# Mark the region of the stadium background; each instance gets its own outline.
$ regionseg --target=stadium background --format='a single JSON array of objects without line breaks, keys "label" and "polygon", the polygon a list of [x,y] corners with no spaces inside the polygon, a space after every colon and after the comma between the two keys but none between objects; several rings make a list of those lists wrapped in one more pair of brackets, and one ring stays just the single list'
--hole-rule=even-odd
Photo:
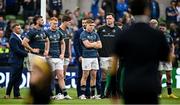
[{"label": "stadium background", "polygon": [[[76,6],[77,8],[77,6],[81,8],[81,10],[86,11],[90,11],[91,3],[92,5],[93,0],[62,0],[62,2],[64,6],[62,7],[64,7],[63,10],[68,9],[72,10],[73,11]],[[160,13],[161,17],[165,17],[165,12],[164,12],[166,7],[168,6],[171,0],[157,0],[159,4],[160,8],[161,13],[160,11]],[[99,5],[100,6],[103,0],[100,0]]]},{"label": "stadium background", "polygon": [[[0,50],[0,65],[3,65],[3,66],[0,66],[0,88],[2,88],[7,87],[7,86],[9,79],[11,69],[7,66],[5,66],[4,65],[7,61],[8,54],[9,50],[7,49]],[[94,0],[62,0],[62,3],[63,7],[62,11],[66,11],[64,10],[68,9],[72,11],[74,11],[78,6],[81,10],[82,11],[90,11],[91,5],[93,1]],[[77,70],[76,63],[73,61],[72,61],[68,70],[67,77],[67,82],[66,84],[67,88],[76,88],[75,79]],[[180,88],[180,68],[174,68],[173,72],[172,73],[172,78],[173,88]],[[171,0],[156,0],[159,2],[160,10],[160,18],[165,19],[165,8],[170,5],[169,4]],[[25,88],[29,87],[29,83],[28,83],[30,76],[26,69],[25,68],[22,77],[23,77],[23,81],[21,85],[21,88]],[[162,86],[165,87],[166,87],[165,79],[166,77],[167,76],[163,75],[163,81]],[[100,7],[101,3],[102,0],[99,1],[99,5]],[[3,95],[5,94],[0,94],[0,96]],[[0,93],[4,93],[5,92],[0,92]],[[72,103],[72,101],[68,102],[71,103]],[[162,103],[166,103],[166,100],[165,102]],[[13,100],[12,103],[14,103]],[[168,99],[167,102],[169,101]],[[91,104],[90,102],[89,104]],[[23,91],[24,93],[24,90]]]}]

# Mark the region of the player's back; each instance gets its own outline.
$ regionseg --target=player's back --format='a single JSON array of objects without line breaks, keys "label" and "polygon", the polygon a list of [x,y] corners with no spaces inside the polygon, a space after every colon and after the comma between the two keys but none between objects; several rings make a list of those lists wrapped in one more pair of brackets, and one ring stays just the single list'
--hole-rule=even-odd
[{"label": "player's back", "polygon": [[149,27],[149,25],[145,23],[137,23],[133,25],[128,30],[122,33],[118,39],[118,43],[116,47],[119,48],[117,51],[119,54],[122,61],[123,66],[124,70],[124,75],[125,79],[124,86],[129,88],[124,89],[129,91],[127,92],[133,92],[138,90],[140,91],[149,92],[149,91],[153,92],[157,92],[158,90],[159,83],[158,72],[158,65],[160,60],[167,60],[168,54],[169,49],[166,41],[164,35],[160,32]]}]

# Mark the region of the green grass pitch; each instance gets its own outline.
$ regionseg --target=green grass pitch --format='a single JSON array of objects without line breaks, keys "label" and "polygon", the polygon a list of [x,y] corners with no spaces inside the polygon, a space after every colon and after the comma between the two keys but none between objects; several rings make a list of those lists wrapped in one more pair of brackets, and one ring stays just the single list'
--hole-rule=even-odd
[{"label": "green grass pitch", "polygon": [[[53,104],[67,105],[71,105],[74,104],[79,105],[77,104],[86,105],[107,105],[112,104],[112,101],[109,99],[93,100],[90,99],[84,100],[77,99],[76,94],[76,90],[74,89],[68,89],[68,91],[69,95],[73,97],[73,99],[71,100],[56,100],[56,101],[54,100],[50,103]],[[5,94],[5,88],[0,88],[0,104],[7,104],[5,105],[10,104],[8,105],[13,104],[23,105],[25,101],[26,100],[20,99],[22,100],[16,99],[3,99],[3,97]],[[173,99],[167,98],[167,92],[165,87],[163,90],[163,97],[164,98],[160,99],[160,104],[167,104],[171,105],[174,104],[178,104],[180,105],[180,98],[176,99]],[[21,89],[21,93],[24,98],[27,96],[28,89]],[[173,93],[179,97],[180,97],[180,89],[173,89]],[[122,103],[123,103],[121,99],[120,101]],[[144,95],[143,97],[145,97]]]}]

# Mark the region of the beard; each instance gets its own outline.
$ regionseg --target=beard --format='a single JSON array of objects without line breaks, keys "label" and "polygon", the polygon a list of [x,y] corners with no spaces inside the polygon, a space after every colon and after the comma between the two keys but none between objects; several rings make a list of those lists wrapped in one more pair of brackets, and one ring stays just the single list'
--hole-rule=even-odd
[{"label": "beard", "polygon": [[86,27],[86,25],[81,26],[85,29]]},{"label": "beard", "polygon": [[108,25],[108,26],[113,24],[110,22],[106,24]]},{"label": "beard", "polygon": [[40,28],[41,27],[45,26],[43,24],[39,24]]}]

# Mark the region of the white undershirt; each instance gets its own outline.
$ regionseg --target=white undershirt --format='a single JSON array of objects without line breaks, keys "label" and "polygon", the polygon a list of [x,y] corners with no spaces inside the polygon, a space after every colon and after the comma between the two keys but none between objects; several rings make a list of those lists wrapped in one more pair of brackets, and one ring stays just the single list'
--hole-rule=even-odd
[{"label": "white undershirt", "polygon": [[14,32],[15,35],[22,41],[21,37],[19,36],[21,35],[19,35]]},{"label": "white undershirt", "polygon": [[136,15],[134,16],[135,22],[136,23],[143,22],[144,23],[148,23],[150,19],[149,18],[148,16],[144,15]]}]

